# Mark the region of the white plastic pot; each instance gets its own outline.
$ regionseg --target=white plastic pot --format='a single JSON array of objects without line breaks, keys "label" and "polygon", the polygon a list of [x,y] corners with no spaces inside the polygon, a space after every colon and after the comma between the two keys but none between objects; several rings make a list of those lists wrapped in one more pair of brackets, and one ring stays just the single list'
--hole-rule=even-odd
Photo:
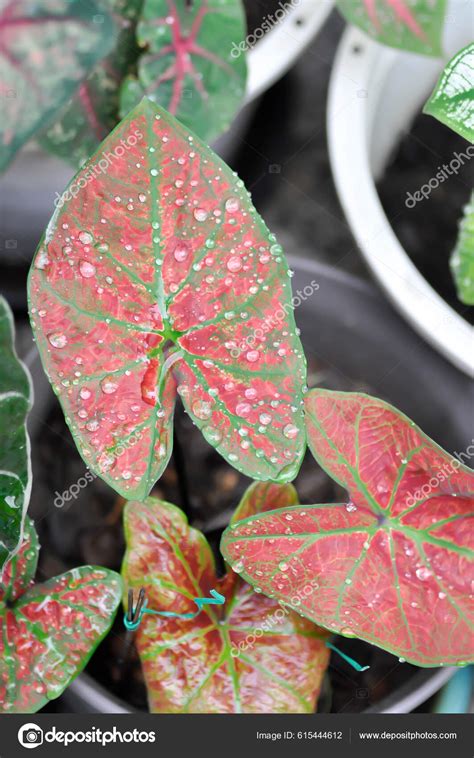
[{"label": "white plastic pot", "polygon": [[328,108],[328,135],[331,165],[340,200],[359,248],[371,270],[396,307],[418,332],[456,366],[471,376],[474,372],[474,331],[467,321],[453,310],[428,283],[415,266],[400,243],[387,218],[378,195],[375,183],[382,174],[396,145],[426,101],[446,61],[457,51],[472,40],[472,4],[470,0],[454,0],[448,7],[443,48],[446,54],[445,60],[407,53],[379,45],[357,29],[350,28],[344,35],[340,44],[331,77]]}]

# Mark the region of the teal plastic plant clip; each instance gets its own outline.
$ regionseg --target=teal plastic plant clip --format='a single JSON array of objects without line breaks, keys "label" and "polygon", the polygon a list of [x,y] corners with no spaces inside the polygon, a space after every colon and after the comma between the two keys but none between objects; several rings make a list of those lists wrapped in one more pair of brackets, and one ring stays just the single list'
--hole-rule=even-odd
[{"label": "teal plastic plant clip", "polygon": [[209,605],[223,605],[225,602],[225,597],[213,589],[209,592],[212,597],[198,597],[193,599],[198,611],[185,613],[177,613],[170,611],[158,611],[147,607],[145,596],[145,589],[141,588],[139,592],[136,608],[133,608],[133,590],[130,589],[128,595],[128,610],[123,619],[125,627],[128,631],[134,631],[139,627],[143,617],[146,614],[155,615],[168,618],[178,618],[188,620],[195,618],[200,614],[204,606]]}]

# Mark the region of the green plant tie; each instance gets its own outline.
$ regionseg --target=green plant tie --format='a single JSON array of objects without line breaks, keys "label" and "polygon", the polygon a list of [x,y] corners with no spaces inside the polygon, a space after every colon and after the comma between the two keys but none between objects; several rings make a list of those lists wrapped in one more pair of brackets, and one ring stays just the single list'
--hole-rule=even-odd
[{"label": "green plant tie", "polygon": [[138,618],[134,621],[130,621],[125,613],[124,618],[124,625],[128,631],[135,631],[139,626],[144,614],[156,615],[168,618],[178,618],[186,620],[192,619],[198,616],[205,605],[223,605],[226,598],[215,590],[210,590],[211,597],[206,598],[200,597],[192,599],[199,610],[193,612],[183,613],[179,613],[168,611],[157,611],[147,607],[145,601],[139,613]]},{"label": "green plant tie", "polygon": [[348,663],[358,672],[362,672],[369,669],[371,666],[362,666],[349,656],[341,651],[336,646],[329,642],[325,642],[326,647],[327,647],[335,652]]},{"label": "green plant tie", "polygon": [[[185,620],[190,620],[196,618],[201,612],[204,606],[209,605],[223,605],[225,602],[225,597],[214,589],[209,592],[212,597],[204,597],[192,598],[197,607],[197,612],[178,613],[170,611],[158,611],[147,607],[145,599],[138,613],[138,617],[134,620],[130,620],[126,613],[123,620],[126,630],[128,631],[135,631],[139,627],[143,617],[146,614],[159,616],[167,618],[177,618]],[[325,642],[326,647],[335,652],[348,663],[358,672],[362,672],[370,668],[370,666],[362,666],[349,656],[341,651],[336,646],[329,642]]]}]

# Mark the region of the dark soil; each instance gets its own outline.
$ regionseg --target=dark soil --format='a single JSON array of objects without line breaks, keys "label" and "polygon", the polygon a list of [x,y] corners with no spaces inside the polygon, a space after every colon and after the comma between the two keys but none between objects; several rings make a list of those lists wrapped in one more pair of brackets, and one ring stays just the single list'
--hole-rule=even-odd
[{"label": "dark soil", "polygon": [[[125,547],[122,526],[123,500],[98,478],[81,490],[77,498],[59,508],[54,506],[55,498],[85,475],[85,465],[77,452],[58,404],[54,401],[38,440],[32,444],[35,483],[29,512],[35,520],[42,546],[38,575],[42,580],[82,564],[100,564],[119,571]],[[221,533],[250,481],[229,466],[207,443],[182,410],[177,413],[176,428],[184,454],[190,504],[188,516],[192,525],[205,531],[222,571],[224,567],[218,549]],[[393,656],[363,642],[341,638],[335,644],[370,670],[359,674],[337,656],[333,655],[320,704],[320,710],[358,712],[392,692],[417,670],[413,667],[400,663]],[[125,700],[134,708],[146,710],[146,693],[138,657],[133,645],[125,655],[125,635],[120,611],[112,630],[89,664],[86,670],[111,692]],[[345,499],[345,492],[325,474],[308,453],[295,483],[302,503],[339,502]],[[308,383],[343,390],[371,391],[371,387],[362,387],[360,381],[352,383],[334,370],[320,367],[310,360]],[[175,460],[171,463],[153,491],[153,495],[183,506]]]},{"label": "dark soil", "polygon": [[[448,303],[472,323],[474,323],[474,309],[463,305],[458,299],[449,266],[449,259],[456,242],[459,221],[463,206],[468,202],[474,178],[474,162],[465,152],[469,143],[432,117],[421,114],[415,120],[411,129],[402,140],[378,187],[381,200],[388,217],[401,243],[421,273]],[[454,153],[463,154],[464,163],[456,174],[452,174],[425,198],[410,208],[405,207],[407,192],[413,194],[435,177],[437,172],[456,157]]]}]

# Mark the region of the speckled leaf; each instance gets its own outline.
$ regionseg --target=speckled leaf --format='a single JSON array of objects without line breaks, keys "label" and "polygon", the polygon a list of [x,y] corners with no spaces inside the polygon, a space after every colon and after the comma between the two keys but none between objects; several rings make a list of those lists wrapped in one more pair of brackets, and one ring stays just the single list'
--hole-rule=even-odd
[{"label": "speckled leaf", "polygon": [[[123,568],[125,585],[136,588],[146,586],[149,608],[184,613],[197,610],[192,597],[207,597],[212,588],[226,596],[225,606],[207,606],[195,619],[187,620],[145,616],[136,634],[136,642],[142,663],[151,712],[227,713],[298,712],[313,712],[330,652],[325,646],[326,633],[288,608],[255,592],[232,571],[218,581],[210,547],[201,533],[189,527],[182,512],[172,505],[151,498],[144,503],[132,502],[125,509],[125,527],[128,547]],[[313,592],[313,585],[308,585],[305,592]],[[296,607],[300,598],[293,598]]]},{"label": "speckled leaf", "polygon": [[109,631],[122,594],[121,577],[114,572],[99,567],[82,566],[40,584],[32,585],[30,581],[35,568],[38,548],[36,533],[31,521],[27,518],[23,543],[20,551],[8,565],[4,585],[0,584],[0,713],[32,713],[40,709],[50,700],[58,697],[84,667],[99,643]]},{"label": "speckled leaf", "polygon": [[283,601],[312,580],[319,585],[300,608],[307,617],[340,634],[362,638],[420,666],[463,664],[473,658],[472,602],[473,558],[474,473],[441,449],[401,413],[383,401],[360,394],[312,390],[306,400],[309,445],[317,460],[335,480],[347,489],[351,498],[346,504],[314,505],[276,511],[246,520],[224,533],[222,551],[227,561],[241,561],[243,578]]},{"label": "speckled leaf", "polygon": [[[85,462],[121,494],[143,500],[166,466],[172,447],[172,417],[177,388],[188,413],[212,445],[239,470],[256,479],[287,481],[295,477],[304,454],[305,436],[302,401],[306,364],[294,323],[288,270],[282,250],[257,214],[243,185],[227,166],[167,113],[145,99],[118,127],[70,185],[64,205],[53,216],[29,274],[30,311],[40,353]],[[121,147],[122,152],[110,162],[107,173],[94,174],[93,166]]]},{"label": "speckled leaf", "polygon": [[446,6],[446,0],[337,0],[337,5],[347,21],[359,27],[376,40],[389,46],[419,53],[436,56],[441,54],[441,43]]},{"label": "speckled leaf", "polygon": [[241,0],[194,0],[193,4],[185,0],[145,0],[137,34],[139,42],[146,50],[139,62],[137,78],[132,76],[123,82],[121,96],[121,112],[123,116],[146,95],[165,108],[205,141],[210,142],[228,127],[238,108],[244,93],[246,77],[245,53],[237,49],[245,37],[245,16]]},{"label": "speckled leaf", "polygon": [[469,203],[465,206],[462,218],[460,222],[457,242],[451,258],[451,267],[456,284],[459,299],[467,305],[474,305],[474,193],[472,193]]},{"label": "speckled leaf", "polygon": [[18,360],[14,346],[14,327],[12,314],[6,301],[0,296],[0,578],[5,563],[18,548],[21,538],[24,517],[28,504],[31,487],[31,472],[29,452],[29,441],[26,429],[26,417],[32,403],[32,391],[30,377],[24,365]]},{"label": "speckled leaf", "polygon": [[435,117],[468,140],[474,143],[474,43],[471,43],[456,54],[449,62],[443,71],[431,96],[424,108],[424,112]]},{"label": "speckled leaf", "polygon": [[46,149],[77,167],[82,165],[119,121],[119,88],[124,76],[130,72],[138,57],[139,51],[135,38],[136,24],[143,0],[105,0],[105,5],[115,22],[118,32],[113,50],[107,58],[99,63],[87,79],[81,83],[77,92],[52,126],[38,141]]},{"label": "speckled leaf", "polygon": [[0,170],[8,164],[17,150],[39,129],[47,127],[97,61],[107,54],[113,43],[116,28],[97,0],[0,0],[0,81],[2,105],[2,117],[0,129]]}]

